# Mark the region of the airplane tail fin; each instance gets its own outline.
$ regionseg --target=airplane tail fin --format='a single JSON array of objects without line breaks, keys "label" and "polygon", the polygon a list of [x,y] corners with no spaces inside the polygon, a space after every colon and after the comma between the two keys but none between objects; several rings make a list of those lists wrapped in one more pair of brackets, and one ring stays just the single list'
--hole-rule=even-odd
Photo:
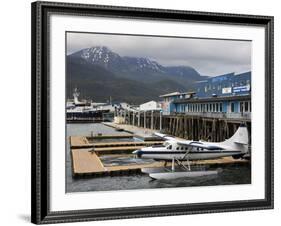
[{"label": "airplane tail fin", "polygon": [[221,143],[228,146],[231,146],[236,149],[239,149],[246,153],[248,152],[248,149],[249,137],[247,128],[245,124],[241,124],[238,129],[234,134],[233,136]]}]

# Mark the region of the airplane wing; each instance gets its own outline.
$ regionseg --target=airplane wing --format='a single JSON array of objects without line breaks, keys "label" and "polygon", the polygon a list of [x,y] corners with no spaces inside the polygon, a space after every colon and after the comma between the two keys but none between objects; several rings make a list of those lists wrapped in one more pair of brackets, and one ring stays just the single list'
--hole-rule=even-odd
[{"label": "airplane wing", "polygon": [[223,150],[225,149],[216,145],[212,145],[206,144],[196,141],[177,141],[177,144],[186,146],[190,147],[201,148],[209,150]]},{"label": "airplane wing", "polygon": [[169,135],[164,134],[155,132],[154,135],[162,138],[166,140],[178,140],[176,138]]},{"label": "airplane wing", "polygon": [[224,150],[225,148],[215,145],[210,144],[206,144],[202,142],[194,141],[186,141],[178,139],[172,136],[156,132],[156,133],[153,134],[155,135],[162,138],[166,140],[176,141],[177,143],[177,144],[186,146],[191,147],[198,148],[202,148],[208,150]]}]

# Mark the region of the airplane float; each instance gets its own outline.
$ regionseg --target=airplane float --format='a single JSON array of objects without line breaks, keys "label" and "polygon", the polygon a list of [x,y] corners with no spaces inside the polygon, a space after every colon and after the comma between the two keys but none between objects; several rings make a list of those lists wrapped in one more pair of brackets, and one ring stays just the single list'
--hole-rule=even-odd
[{"label": "airplane float", "polygon": [[[218,170],[204,171],[192,171],[190,165],[190,161],[214,159],[231,156],[236,159],[242,157],[248,153],[248,132],[247,127],[243,124],[241,124],[233,136],[222,142],[208,142],[200,141],[184,140],[160,133],[155,133],[155,135],[164,139],[166,141],[161,145],[157,145],[140,149],[133,152],[138,158],[149,159],[153,159],[157,161],[165,161],[164,168],[143,168],[141,172],[149,174],[150,177],[154,179],[172,179],[184,177],[194,177],[207,175],[218,174]],[[171,169],[166,168],[167,162],[172,161]],[[176,171],[175,164],[177,164],[181,169],[180,171]],[[182,163],[187,162],[187,166]]]}]

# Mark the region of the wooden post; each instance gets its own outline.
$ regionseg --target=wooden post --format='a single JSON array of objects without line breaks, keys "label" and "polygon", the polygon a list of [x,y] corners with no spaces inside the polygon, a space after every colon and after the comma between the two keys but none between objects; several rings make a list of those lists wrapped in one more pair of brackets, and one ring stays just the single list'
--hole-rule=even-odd
[{"label": "wooden post", "polygon": [[159,121],[160,119],[159,124],[159,129],[161,132],[162,128],[162,110],[160,110],[159,115]]},{"label": "wooden post", "polygon": [[146,130],[146,112],[144,110],[144,127]]},{"label": "wooden post", "polygon": [[153,131],[153,109],[151,112],[151,128]]},{"label": "wooden post", "polygon": [[135,123],[135,112],[133,110],[133,120],[132,124],[134,127]]},{"label": "wooden post", "polygon": [[140,110],[138,113],[138,127],[140,127],[140,118],[141,114],[140,116]]},{"label": "wooden post", "polygon": [[169,130],[168,130],[171,135],[172,132],[172,119],[173,118],[169,117]]}]

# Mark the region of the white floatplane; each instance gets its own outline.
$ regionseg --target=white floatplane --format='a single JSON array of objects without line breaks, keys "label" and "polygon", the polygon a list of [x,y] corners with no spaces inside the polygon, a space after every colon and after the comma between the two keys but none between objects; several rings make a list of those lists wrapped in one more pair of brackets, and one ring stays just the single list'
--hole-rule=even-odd
[{"label": "white floatplane", "polygon": [[[210,142],[186,140],[179,139],[165,134],[155,133],[156,136],[162,137],[165,141],[163,145],[157,145],[140,149],[133,152],[138,158],[151,159],[158,161],[165,161],[165,165],[163,169],[149,168],[143,168],[141,172],[149,174],[149,176],[155,179],[170,179],[184,177],[194,177],[215,174],[219,173],[217,170],[209,171],[192,171],[190,165],[190,161],[214,159],[231,156],[234,158],[241,158],[248,153],[248,131],[245,125],[241,124],[238,129],[232,137],[222,142]],[[170,171],[165,167],[168,161],[172,162]],[[175,168],[175,163],[183,170],[177,172]]]}]

